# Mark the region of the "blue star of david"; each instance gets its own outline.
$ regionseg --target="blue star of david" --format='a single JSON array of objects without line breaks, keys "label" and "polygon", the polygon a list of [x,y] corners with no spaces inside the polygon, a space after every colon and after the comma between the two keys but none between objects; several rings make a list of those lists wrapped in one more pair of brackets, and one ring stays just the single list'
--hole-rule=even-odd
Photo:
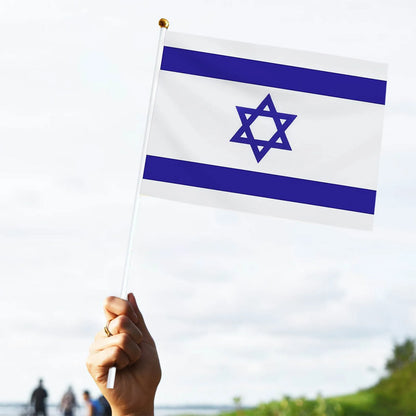
[{"label": "blue star of david", "polygon": [[[237,131],[230,141],[238,143],[249,144],[258,163],[259,163],[268,152],[272,148],[282,149],[292,151],[291,147],[285,133],[286,130],[292,123],[297,116],[296,115],[277,112],[269,93],[256,109],[236,106],[242,125]],[[273,119],[276,127],[276,131],[269,140],[262,140],[254,138],[251,128],[252,123],[259,117],[269,117]]]}]

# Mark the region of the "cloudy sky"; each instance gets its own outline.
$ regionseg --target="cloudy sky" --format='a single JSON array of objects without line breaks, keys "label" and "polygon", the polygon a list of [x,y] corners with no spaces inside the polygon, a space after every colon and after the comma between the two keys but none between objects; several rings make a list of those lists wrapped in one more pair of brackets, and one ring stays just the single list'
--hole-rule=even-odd
[{"label": "cloudy sky", "polygon": [[39,376],[44,377],[52,402],[58,401],[69,383],[79,392],[86,387],[97,393],[85,369],[85,358],[94,334],[103,326],[102,304],[105,296],[119,292],[159,28],[156,23],[160,17],[168,17],[172,30],[379,61],[389,63],[389,82],[382,148],[375,228],[371,233],[168,202],[148,197],[142,198],[129,288],[136,293],[148,324],[158,344],[164,375],[157,397],[158,404],[191,403],[230,403],[234,395],[242,395],[245,405],[289,395],[342,394],[370,385],[381,375],[393,341],[416,335],[416,223],[415,219],[416,185],[414,123],[416,114],[415,77],[416,4],[412,1],[328,0],[315,1],[193,0],[172,1],[42,0],[3,0],[0,4],[0,182],[1,373],[0,401],[26,401]]}]

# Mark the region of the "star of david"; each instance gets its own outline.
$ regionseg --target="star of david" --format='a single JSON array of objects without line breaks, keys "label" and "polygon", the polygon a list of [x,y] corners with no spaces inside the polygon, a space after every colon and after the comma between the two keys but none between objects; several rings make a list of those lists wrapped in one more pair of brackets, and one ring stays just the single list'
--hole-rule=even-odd
[{"label": "star of david", "polygon": [[[269,93],[259,105],[256,109],[236,106],[242,125],[230,140],[232,142],[241,143],[250,145],[258,164],[268,152],[272,148],[288,150],[292,150],[286,135],[285,131],[292,123],[297,116],[296,115],[277,112]],[[267,117],[272,118],[276,127],[276,131],[269,140],[256,139],[252,133],[251,126],[258,117]]]}]

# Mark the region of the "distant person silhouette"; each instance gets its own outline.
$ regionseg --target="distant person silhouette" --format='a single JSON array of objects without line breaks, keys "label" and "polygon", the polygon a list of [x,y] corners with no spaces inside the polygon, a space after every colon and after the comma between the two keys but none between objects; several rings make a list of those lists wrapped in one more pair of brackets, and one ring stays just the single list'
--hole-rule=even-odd
[{"label": "distant person silhouette", "polygon": [[112,416],[112,410],[110,405],[106,398],[102,395],[100,396],[99,396],[98,400],[101,406],[102,410],[102,415],[105,416]]},{"label": "distant person silhouette", "polygon": [[64,394],[61,400],[60,408],[63,415],[66,416],[73,416],[75,407],[77,406],[77,402],[71,386],[70,386],[66,392]]},{"label": "distant person silhouette", "polygon": [[111,408],[104,396],[101,396],[97,399],[92,399],[88,390],[83,391],[83,396],[86,406],[86,416],[111,416]]},{"label": "distant person silhouette", "polygon": [[46,399],[48,395],[46,390],[43,387],[43,380],[41,379],[40,378],[38,387],[33,391],[31,398],[31,403],[34,407],[34,411],[33,415],[36,416],[40,415],[47,416],[46,407]]}]

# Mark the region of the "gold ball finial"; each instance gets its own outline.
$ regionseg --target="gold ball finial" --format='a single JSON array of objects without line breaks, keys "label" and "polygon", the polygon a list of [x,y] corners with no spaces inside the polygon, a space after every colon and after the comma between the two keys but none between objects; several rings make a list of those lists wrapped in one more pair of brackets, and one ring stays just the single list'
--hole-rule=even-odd
[{"label": "gold ball finial", "polygon": [[162,28],[168,29],[169,25],[169,21],[167,19],[163,18],[162,17],[159,21],[159,26]]}]

